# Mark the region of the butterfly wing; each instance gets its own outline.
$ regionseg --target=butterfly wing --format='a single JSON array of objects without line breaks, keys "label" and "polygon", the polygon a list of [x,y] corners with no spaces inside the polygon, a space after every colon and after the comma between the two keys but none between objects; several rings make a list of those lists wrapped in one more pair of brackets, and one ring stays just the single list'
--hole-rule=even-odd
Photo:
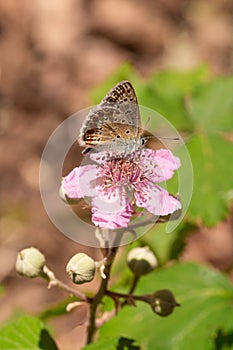
[{"label": "butterfly wing", "polygon": [[112,88],[97,107],[90,111],[81,129],[80,138],[81,144],[93,146],[106,142],[111,142],[117,138],[130,139],[137,141],[141,138],[140,118],[140,114],[136,95],[132,85],[129,81],[122,81]]}]

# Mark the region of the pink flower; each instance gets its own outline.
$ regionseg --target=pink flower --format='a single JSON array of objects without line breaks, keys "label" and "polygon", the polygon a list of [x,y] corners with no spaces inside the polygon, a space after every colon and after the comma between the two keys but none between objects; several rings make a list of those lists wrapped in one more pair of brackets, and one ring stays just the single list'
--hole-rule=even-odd
[{"label": "pink flower", "polygon": [[91,197],[92,211],[92,220],[95,225],[104,228],[114,229],[128,226],[131,217],[135,210],[135,205],[146,209],[155,216],[164,216],[172,213],[181,208],[181,202],[170,194],[163,188],[156,184],[170,179],[173,175],[175,170],[180,167],[180,159],[172,155],[171,151],[165,149],[161,149],[156,151],[145,148],[132,154],[130,158],[109,158],[106,152],[92,153],[90,156],[95,163],[74,168],[62,181],[62,190],[68,199],[75,199],[87,197]]}]

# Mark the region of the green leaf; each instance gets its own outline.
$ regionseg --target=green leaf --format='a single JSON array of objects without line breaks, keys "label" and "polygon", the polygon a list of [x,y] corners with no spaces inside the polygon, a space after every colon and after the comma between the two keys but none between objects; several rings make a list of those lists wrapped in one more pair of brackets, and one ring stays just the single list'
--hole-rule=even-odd
[{"label": "green leaf", "polygon": [[56,345],[42,321],[34,317],[28,316],[22,316],[17,319],[8,323],[0,329],[0,350],[10,350],[14,349],[25,350],[35,350],[39,349],[48,350],[58,350]]},{"label": "green leaf", "polygon": [[212,226],[227,217],[229,204],[229,192],[232,191],[232,184],[233,164],[232,160],[233,148],[233,144],[225,140],[221,136],[215,135],[208,135],[203,133],[193,138],[187,146],[192,160],[194,173],[194,183],[193,194],[189,210],[190,217],[195,220],[201,220],[207,225]]},{"label": "green leaf", "polygon": [[[136,91],[140,105],[143,105],[156,111],[167,118],[176,128],[184,130],[192,130],[193,128],[191,119],[190,119],[186,104],[186,97],[189,97],[198,86],[207,79],[208,72],[205,66],[202,66],[192,71],[164,71],[157,73],[143,85],[135,86]],[[153,128],[153,120],[150,121]]]},{"label": "green leaf", "polygon": [[95,343],[89,345],[84,348],[83,350],[138,350],[142,349],[138,346],[133,344],[134,342],[134,340],[122,337],[118,338],[105,338],[95,341]]},{"label": "green leaf", "polygon": [[208,133],[233,130],[233,101],[232,97],[233,87],[233,78],[217,78],[209,83],[201,86],[199,88],[192,97],[190,108],[190,115],[194,122],[196,130],[198,130],[201,128]]},{"label": "green leaf", "polygon": [[114,318],[103,326],[100,331],[100,338],[108,337],[116,337],[118,334],[135,339],[144,348],[148,350],[188,350],[213,350],[215,347],[214,337],[217,331],[220,329],[228,333],[233,331],[233,286],[225,276],[217,271],[203,266],[189,263],[178,264],[166,269],[164,268],[156,271],[141,279],[140,283],[137,289],[137,294],[152,293],[159,289],[170,289],[174,294],[176,299],[182,306],[175,309],[173,314],[166,318],[161,318],[153,313],[148,305],[138,302],[136,308],[130,307],[126,307]]},{"label": "green leaf", "polygon": [[185,238],[195,230],[196,226],[191,224],[187,222],[182,222],[175,230],[170,233],[166,233],[166,226],[163,224],[155,225],[142,239],[145,244],[150,246],[156,256],[158,260],[160,265],[164,265],[169,261],[174,259],[178,259],[183,250],[185,246]]}]

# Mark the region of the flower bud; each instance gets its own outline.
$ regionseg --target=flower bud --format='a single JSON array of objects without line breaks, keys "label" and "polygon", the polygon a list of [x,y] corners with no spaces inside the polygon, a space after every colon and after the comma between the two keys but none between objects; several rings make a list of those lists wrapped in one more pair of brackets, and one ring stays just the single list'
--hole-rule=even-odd
[{"label": "flower bud", "polygon": [[147,247],[139,247],[132,249],[129,253],[127,257],[127,262],[129,267],[133,273],[137,276],[145,275],[155,269],[158,265],[157,260],[153,252]]},{"label": "flower bud", "polygon": [[66,270],[72,281],[76,284],[80,284],[92,281],[94,277],[96,268],[95,261],[87,255],[83,253],[79,253],[75,255],[69,260],[69,261],[66,267]]},{"label": "flower bud", "polygon": [[153,298],[151,302],[151,306],[154,312],[158,314],[160,316],[165,317],[171,314],[172,313],[174,308],[178,306],[180,306],[181,305],[177,303],[173,294],[168,290],[164,289],[165,290],[158,290],[158,291],[154,293]]},{"label": "flower bud", "polygon": [[20,251],[17,256],[16,265],[16,270],[19,274],[30,278],[37,277],[39,276],[42,271],[45,264],[45,258],[43,254],[37,249],[33,247],[29,248],[27,248]]}]

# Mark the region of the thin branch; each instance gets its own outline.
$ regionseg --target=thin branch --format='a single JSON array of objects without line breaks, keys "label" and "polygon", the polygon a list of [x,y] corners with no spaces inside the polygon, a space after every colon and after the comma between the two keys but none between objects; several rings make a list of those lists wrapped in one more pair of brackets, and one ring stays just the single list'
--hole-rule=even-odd
[{"label": "thin branch", "polygon": [[92,299],[87,297],[84,293],[80,292],[73,288],[67,285],[58,279],[55,275],[53,271],[52,271],[45,265],[43,269],[43,273],[42,277],[46,279],[49,283],[48,288],[50,288],[54,286],[56,286],[69,293],[77,297],[79,300],[90,303]]},{"label": "thin branch", "polygon": [[[141,296],[133,295],[132,294],[135,288],[139,278],[135,276],[132,283],[129,294],[114,292],[107,290],[106,289],[105,294],[112,298],[114,302],[117,306],[114,310],[104,312],[102,316],[96,320],[96,328],[100,328],[103,324],[107,322],[116,315],[118,311],[127,305],[135,306],[135,302],[133,301],[138,300],[143,301],[150,304],[151,300],[151,296],[149,295],[145,295]],[[124,301],[121,303],[119,302],[119,298],[124,298]]]},{"label": "thin branch", "polygon": [[134,300],[145,301],[147,302],[148,298],[149,295],[141,295],[143,296],[138,295],[128,294],[116,292],[108,290],[106,290],[105,294],[111,297],[112,299],[117,297],[120,298],[124,298],[125,300],[130,299]]},{"label": "thin branch", "polygon": [[130,289],[129,292],[130,295],[133,293],[136,287],[139,280],[139,276],[133,275],[133,276]]}]

